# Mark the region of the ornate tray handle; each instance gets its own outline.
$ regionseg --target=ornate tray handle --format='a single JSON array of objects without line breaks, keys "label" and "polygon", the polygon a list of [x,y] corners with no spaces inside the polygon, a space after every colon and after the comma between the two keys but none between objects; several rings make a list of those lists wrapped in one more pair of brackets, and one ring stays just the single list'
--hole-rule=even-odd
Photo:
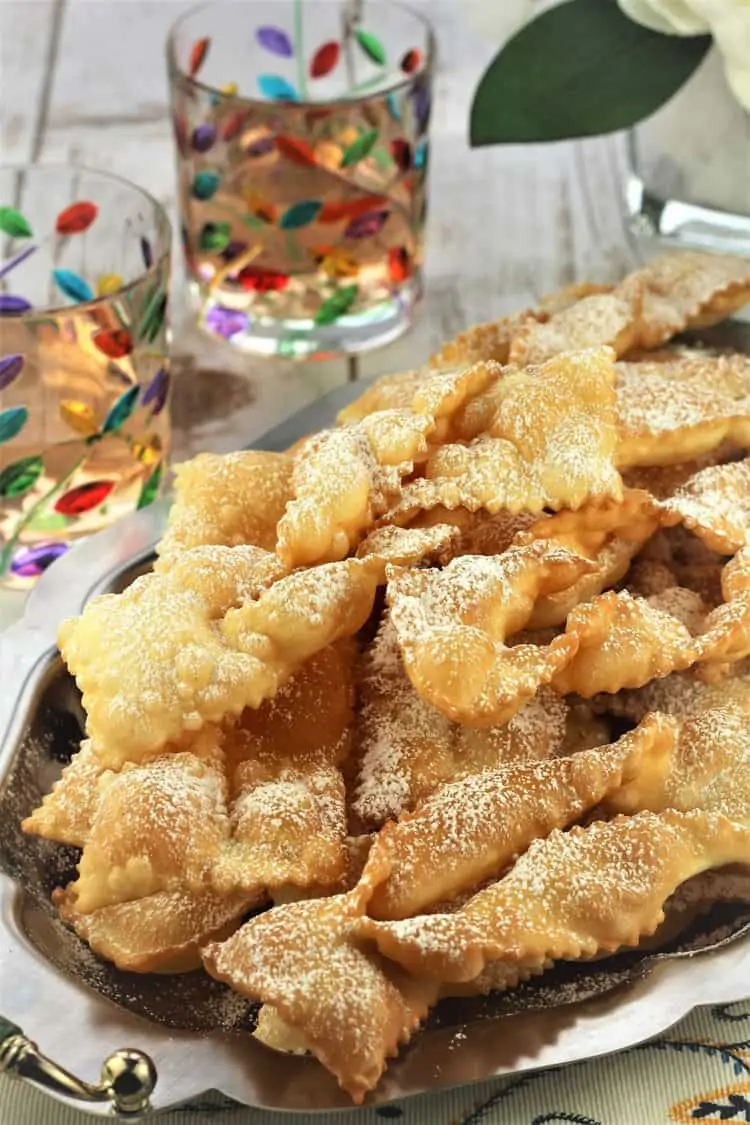
[{"label": "ornate tray handle", "polygon": [[56,1093],[87,1102],[109,1102],[114,1112],[122,1117],[136,1117],[150,1111],[150,1098],[157,1080],[156,1068],[149,1056],[139,1051],[127,1048],[118,1050],[106,1058],[102,1064],[100,1082],[96,1084],[87,1083],[71,1074],[41,1053],[35,1044],[24,1035],[19,1027],[0,1017],[0,1072],[24,1078]]}]

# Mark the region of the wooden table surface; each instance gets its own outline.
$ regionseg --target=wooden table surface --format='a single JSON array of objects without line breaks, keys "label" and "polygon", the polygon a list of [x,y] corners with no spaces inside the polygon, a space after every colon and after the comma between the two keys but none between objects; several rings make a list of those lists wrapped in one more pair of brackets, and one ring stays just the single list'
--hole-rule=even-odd
[{"label": "wooden table surface", "polygon": [[[574,279],[608,280],[619,276],[632,262],[622,215],[623,147],[621,138],[538,146],[470,150],[466,136],[471,93],[494,48],[466,24],[463,0],[423,0],[438,31],[439,62],[432,134],[426,297],[416,326],[400,340],[357,361],[361,375],[396,370],[421,362],[445,339],[464,326],[527,305],[544,293]],[[175,0],[0,0],[2,163],[73,162],[113,171],[142,185],[174,210],[175,174],[163,47],[168,27],[189,5]],[[346,378],[346,362],[306,363],[251,359],[205,337],[186,322],[175,324],[174,351],[178,359],[173,408],[176,460],[203,449],[228,450],[252,440],[282,417]]]}]

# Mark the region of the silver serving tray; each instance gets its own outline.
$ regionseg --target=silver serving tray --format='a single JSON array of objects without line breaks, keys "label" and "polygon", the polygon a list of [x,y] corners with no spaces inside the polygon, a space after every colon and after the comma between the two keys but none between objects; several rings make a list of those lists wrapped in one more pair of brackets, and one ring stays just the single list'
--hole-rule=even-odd
[{"label": "silver serving tray", "polygon": [[[99,959],[56,919],[48,898],[53,887],[68,880],[77,852],[21,835],[17,822],[37,804],[81,738],[80,695],[57,655],[55,636],[60,619],[79,613],[92,595],[121,589],[148,568],[165,522],[167,503],[162,501],[76,546],[44,575],[29,597],[24,620],[0,636],[0,1015],[20,1026],[0,1031],[0,1066],[40,1083],[56,1096],[78,1096],[92,1102],[91,1113],[144,1109],[155,1077],[149,1109],[163,1110],[214,1088],[249,1106],[288,1111],[330,1111],[352,1107],[329,1074],[314,1060],[271,1053],[249,1036],[256,1010],[201,972],[172,977],[123,973]],[[729,901],[696,920],[658,954],[631,952],[600,963],[564,965],[509,996],[443,1002],[428,1025],[391,1065],[369,1103],[374,1104],[494,1076],[565,1064],[616,1051],[657,1035],[698,1005],[728,1003],[745,998],[750,988],[750,905]],[[326,423],[361,387],[344,387],[299,413],[257,442],[258,447],[281,450]],[[111,1061],[103,1083],[94,1081],[104,1057],[114,1051],[115,1069],[138,1068],[138,1051],[146,1052],[156,1067],[140,1102],[128,1097],[127,1084],[113,1093]],[[136,1048],[126,1059],[119,1049]]]}]

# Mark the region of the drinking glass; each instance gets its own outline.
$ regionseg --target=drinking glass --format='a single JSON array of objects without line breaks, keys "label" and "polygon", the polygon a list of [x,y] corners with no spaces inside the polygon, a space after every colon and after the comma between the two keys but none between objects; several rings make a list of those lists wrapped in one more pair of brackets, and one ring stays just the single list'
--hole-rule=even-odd
[{"label": "drinking glass", "polygon": [[168,39],[168,60],[177,155],[182,238],[192,300],[201,327],[243,349],[261,354],[312,357],[361,351],[392,341],[408,327],[421,294],[430,108],[434,48],[429,24],[400,3],[332,0],[222,0],[199,6],[176,22]]},{"label": "drinking glass", "polygon": [[160,493],[169,449],[169,376],[166,339],[171,227],[163,208],[143,190],[113,175],[65,166],[0,167],[0,585],[26,587],[75,540],[150,502]]}]

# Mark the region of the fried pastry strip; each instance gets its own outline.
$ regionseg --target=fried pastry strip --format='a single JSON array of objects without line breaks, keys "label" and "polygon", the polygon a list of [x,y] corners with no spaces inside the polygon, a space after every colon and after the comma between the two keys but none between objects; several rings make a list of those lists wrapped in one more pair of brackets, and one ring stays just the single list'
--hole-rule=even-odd
[{"label": "fried pastry strip", "polygon": [[79,750],[74,754],[50,792],[43,797],[41,805],[22,821],[23,832],[61,843],[83,848],[88,837],[100,795],[99,780],[105,768],[101,762],[91,741],[87,739],[82,742]]},{"label": "fried pastry strip", "polygon": [[728,441],[738,448],[750,444],[750,357],[738,355],[689,358],[667,364],[618,362],[616,387],[618,440],[615,460],[620,470],[637,466],[669,465],[704,456]]},{"label": "fried pastry strip", "polygon": [[750,460],[706,467],[682,484],[664,504],[666,510],[677,515],[688,529],[701,538],[709,549],[725,554],[733,554],[741,548],[750,546]]},{"label": "fried pastry strip", "polygon": [[78,866],[78,879],[68,887],[78,912],[86,915],[100,908],[147,897],[161,891],[184,889],[194,892],[209,889],[211,870],[228,836],[227,789],[219,732],[208,727],[194,741],[190,751],[165,755],[141,764],[126,764],[120,773],[105,772],[99,780],[100,795]]},{"label": "fried pastry strip", "polygon": [[536,319],[533,313],[525,312],[513,316],[486,323],[479,324],[461,332],[431,357],[430,363],[435,369],[458,364],[492,360],[502,364],[509,363],[511,343],[522,327],[530,320]]},{"label": "fried pastry strip", "polygon": [[461,538],[460,530],[449,523],[434,523],[426,527],[401,527],[394,525],[385,525],[370,532],[362,542],[356,552],[356,558],[375,557],[397,566],[413,566],[424,561],[449,561],[458,549]]},{"label": "fried pastry strip", "polygon": [[750,300],[750,266],[747,259],[739,256],[688,251],[658,255],[614,290],[616,294],[625,286],[636,283],[642,291],[642,303],[639,315],[638,344],[646,348],[655,348],[683,330],[710,326],[730,316]]},{"label": "fried pastry strip", "polygon": [[450,431],[463,440],[439,447],[430,454],[422,477],[405,486],[389,517],[399,523],[410,522],[416,512],[434,507],[498,510],[540,512],[544,508],[579,507],[588,500],[621,496],[621,482],[613,463],[616,440],[613,382],[612,349],[602,348],[561,354],[538,368],[503,373],[492,385],[490,390],[471,399],[453,418]]},{"label": "fried pastry strip", "polygon": [[416,392],[428,375],[423,367],[406,371],[383,375],[373,383],[356,399],[343,408],[337,415],[338,426],[350,425],[359,421],[374,413],[388,410],[409,408]]},{"label": "fried pastry strip", "polygon": [[437,996],[437,985],[413,979],[375,955],[365,953],[353,939],[353,929],[364,910],[371,889],[365,880],[348,894],[293,903],[275,908],[247,923],[223,944],[209,944],[203,951],[204,964],[210,974],[244,995],[272,1006],[285,1027],[295,1033],[297,1043],[311,1050],[358,1104],[377,1083],[388,1059],[411,1037]]},{"label": "fried pastry strip", "polygon": [[345,557],[371,525],[376,515],[386,510],[398,493],[401,478],[412,471],[415,457],[427,449],[426,436],[433,423],[429,416],[413,414],[409,409],[393,409],[368,415],[358,423],[323,432],[310,440],[296,460],[292,479],[293,495],[278,525],[277,553],[289,567],[334,561]]},{"label": "fried pastry strip", "polygon": [[716,607],[706,618],[700,635],[695,640],[695,660],[712,664],[719,662],[731,663],[750,655],[750,547],[744,547],[726,564],[721,573],[721,587],[725,602]]},{"label": "fried pastry strip", "polygon": [[609,813],[632,813],[647,810],[658,812],[671,808],[686,811],[697,809],[721,814],[750,828],[750,723],[747,712],[737,705],[709,709],[685,719],[679,725],[678,739],[673,740],[667,755],[648,757],[640,774],[632,777],[604,800],[604,810]]},{"label": "fried pastry strip", "polygon": [[294,886],[331,885],[342,876],[347,863],[345,790],[340,768],[349,751],[354,698],[353,668],[354,643],[346,639],[328,647],[305,663],[272,699],[256,710],[246,709],[236,726],[228,731],[225,746],[231,798],[230,836],[212,871],[212,885],[223,893]]},{"label": "fried pastry strip", "polygon": [[548,646],[524,645],[506,647],[505,638],[525,627],[538,597],[567,587],[592,568],[594,564],[554,544],[543,542],[510,549],[501,556],[463,556],[452,561],[443,571],[390,569],[387,596],[407,674],[420,695],[448,717],[471,726],[493,726],[508,720],[543,685],[565,666],[577,649],[578,639],[572,633],[554,638]]},{"label": "fried pastry strip", "polygon": [[609,591],[574,609],[567,618],[566,635],[574,636],[578,643],[572,656],[553,676],[552,685],[562,694],[576,692],[586,698],[601,692],[614,693],[623,688],[637,688],[650,681],[689,666],[696,658],[693,634],[678,617],[659,606],[660,595],[648,599],[634,598],[626,591]]},{"label": "fried pastry strip", "polygon": [[138,900],[104,907],[85,915],[77,909],[75,891],[59,888],[52,894],[61,918],[100,956],[112,962],[121,970],[141,973],[190,971],[201,966],[200,948],[207,942],[224,940],[238,927],[244,915],[259,904],[261,896],[251,896],[242,893],[226,896],[207,891],[195,894],[183,890],[163,891]]},{"label": "fried pastry strip", "polygon": [[361,706],[354,734],[361,762],[352,807],[365,825],[379,827],[384,821],[416,806],[442,783],[500,765],[549,757],[557,752],[565,735],[567,704],[549,690],[542,689],[506,724],[480,731],[453,723],[417,693],[405,672],[393,623],[387,617],[366,657],[361,682]]},{"label": "fried pastry strip", "polygon": [[436,902],[452,899],[456,894],[502,872],[516,854],[523,853],[534,840],[573,823],[622,785],[635,781],[640,771],[667,757],[677,734],[675,721],[662,716],[649,716],[640,726],[610,747],[583,751],[570,757],[497,768],[441,786],[412,813],[403,815],[398,822],[386,825],[374,842],[369,861],[391,868],[386,880],[376,886],[368,907],[371,916],[381,919],[406,919]]},{"label": "fried pastry strip", "polygon": [[166,575],[145,575],[119,595],[105,595],[90,601],[81,617],[62,623],[59,636],[62,655],[82,690],[88,729],[104,765],[117,767],[127,760],[140,760],[178,738],[183,731],[194,731],[207,722],[217,722],[270,699],[301,663],[337,639],[354,633],[368,618],[384,565],[379,559],[351,560],[290,575],[264,590],[283,571],[276,557],[251,547],[224,548],[211,547],[186,552]]},{"label": "fried pastry strip", "polygon": [[526,530],[518,534],[514,542],[519,546],[539,540],[553,541],[592,561],[596,567],[567,589],[538,598],[528,623],[529,628],[546,628],[563,623],[576,605],[588,601],[607,587],[615,584],[626,574],[630,561],[663,520],[663,514],[645,491],[626,490],[621,502],[607,501],[601,505],[587,505],[575,512],[564,511],[539,520]]},{"label": "fried pastry strip", "polygon": [[277,552],[289,567],[335,560],[346,556],[377,517],[393,504],[399,492],[401,479],[413,470],[415,459],[427,452],[427,437],[439,438],[453,413],[470,397],[484,389],[501,371],[498,364],[479,363],[449,371],[435,371],[416,387],[409,408],[383,410],[365,415],[360,421],[325,432],[310,440],[297,458],[292,480],[294,494],[278,527]]},{"label": "fried pastry strip", "polygon": [[563,352],[603,346],[611,347],[619,357],[634,346],[638,338],[638,312],[640,304],[640,287],[632,285],[626,290],[586,295],[553,313],[548,320],[540,322],[530,321],[517,332],[512,341],[509,352],[509,362],[517,367],[542,363]]},{"label": "fried pastry strip", "polygon": [[80,687],[87,716],[87,728],[104,766],[117,768],[126,760],[138,760],[178,738],[183,730],[197,730],[204,721],[218,721],[226,714],[239,712],[246,703],[247,686],[256,673],[258,662],[230,649],[221,637],[220,620],[230,607],[256,597],[284,572],[276,556],[255,547],[211,547],[196,548],[179,556],[166,574],[148,574],[138,578],[122,593],[99,596],[87,604],[81,617],[62,622],[58,638],[63,658]]},{"label": "fried pastry strip", "polygon": [[697,667],[682,672],[674,673],[661,680],[655,680],[636,690],[622,691],[615,695],[603,695],[593,700],[592,705],[598,712],[607,713],[638,722],[650,711],[661,711],[681,719],[689,717],[711,709],[735,705],[750,713],[750,662],[743,661],[731,665],[727,674],[713,683],[706,683],[696,675]]},{"label": "fried pastry strip", "polygon": [[730,863],[750,863],[750,831],[720,815],[670,810],[659,814],[648,812],[552,833],[545,839],[535,841],[504,878],[480,892],[455,914],[425,915],[400,921],[380,922],[363,917],[356,930],[360,937],[373,939],[381,953],[415,974],[426,974],[442,981],[470,981],[496,959],[543,963],[549,959],[573,960],[613,952],[653,934],[664,917],[664,902],[682,882],[701,872]]},{"label": "fried pastry strip", "polygon": [[203,453],[175,468],[175,499],[169,514],[167,530],[157,549],[158,559],[156,570],[166,571],[171,559],[186,550],[205,545],[237,546],[250,544],[273,552],[276,542],[276,527],[291,493],[292,459],[284,454],[254,451],[239,451],[223,455]]}]

